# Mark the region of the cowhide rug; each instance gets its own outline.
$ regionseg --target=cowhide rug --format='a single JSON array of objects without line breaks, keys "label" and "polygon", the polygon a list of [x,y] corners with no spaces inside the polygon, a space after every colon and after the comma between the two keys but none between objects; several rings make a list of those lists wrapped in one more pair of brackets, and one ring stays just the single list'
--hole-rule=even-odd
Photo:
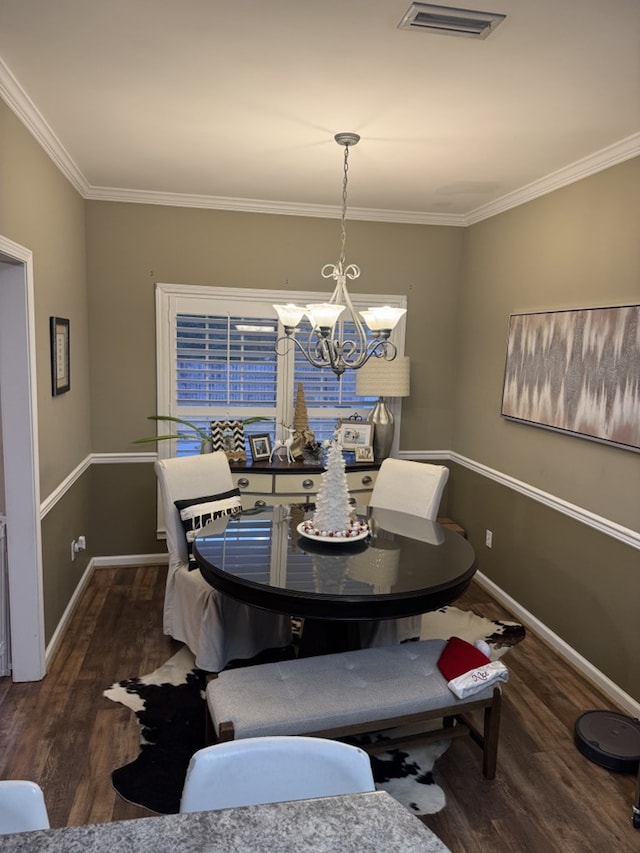
[{"label": "cowhide rug", "polygon": [[[141,728],[141,751],[134,761],[113,771],[112,780],[115,790],[126,800],[161,814],[177,813],[189,759],[193,753],[205,745],[205,702],[206,673],[195,668],[193,654],[184,646],[176,655],[152,673],[118,682],[103,692],[105,697],[129,707],[136,715]],[[372,766],[376,787],[389,793],[417,815],[432,814],[445,807],[445,794],[433,778],[434,763],[449,747],[450,740],[437,743],[415,744],[405,750],[394,750],[371,757]],[[524,627],[516,623],[491,621],[468,611],[447,607],[422,617],[421,639],[448,638],[454,634],[472,642],[482,638],[489,644],[492,658],[497,659],[524,638]],[[261,655],[245,665],[272,660],[273,656]]]}]

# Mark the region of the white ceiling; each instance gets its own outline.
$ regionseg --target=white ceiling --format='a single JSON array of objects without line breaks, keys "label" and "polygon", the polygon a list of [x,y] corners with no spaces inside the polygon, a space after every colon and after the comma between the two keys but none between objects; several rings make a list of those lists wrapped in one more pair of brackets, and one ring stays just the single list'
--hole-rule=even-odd
[{"label": "white ceiling", "polygon": [[484,41],[397,29],[412,0],[0,0],[0,92],[85,197],[333,216],[340,203],[343,152],[332,139],[337,131],[356,131],[363,139],[350,155],[349,216],[400,221],[468,223],[640,153],[640,0],[470,0],[457,5],[508,16]]}]

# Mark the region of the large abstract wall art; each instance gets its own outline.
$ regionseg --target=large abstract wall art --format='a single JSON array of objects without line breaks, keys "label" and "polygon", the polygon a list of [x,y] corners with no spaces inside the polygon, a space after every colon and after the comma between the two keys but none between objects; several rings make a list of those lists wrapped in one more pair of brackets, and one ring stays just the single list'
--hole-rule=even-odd
[{"label": "large abstract wall art", "polygon": [[556,430],[638,451],[640,447],[640,305],[516,314],[510,316],[501,414],[506,418]]}]

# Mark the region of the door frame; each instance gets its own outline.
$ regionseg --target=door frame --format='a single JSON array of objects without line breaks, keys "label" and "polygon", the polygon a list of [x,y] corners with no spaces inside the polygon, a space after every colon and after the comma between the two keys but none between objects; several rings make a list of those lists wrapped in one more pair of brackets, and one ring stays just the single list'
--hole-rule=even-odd
[{"label": "door frame", "polygon": [[0,235],[0,384],[5,497],[5,514],[7,518],[7,543],[12,677],[14,681],[39,681],[46,673],[39,468],[36,360],[36,337],[32,251]]}]

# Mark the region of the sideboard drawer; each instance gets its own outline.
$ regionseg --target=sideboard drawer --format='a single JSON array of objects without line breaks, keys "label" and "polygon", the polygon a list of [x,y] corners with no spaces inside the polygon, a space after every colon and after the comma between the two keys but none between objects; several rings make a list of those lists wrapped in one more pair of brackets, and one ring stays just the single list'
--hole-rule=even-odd
[{"label": "sideboard drawer", "polygon": [[275,474],[274,494],[290,494],[295,495],[316,494],[320,486],[321,482],[322,473],[315,472],[307,474]]},{"label": "sideboard drawer", "polygon": [[361,472],[351,472],[347,473],[347,480],[349,491],[354,492],[372,491],[378,471],[369,469]]},{"label": "sideboard drawer", "polygon": [[233,478],[235,486],[239,488],[242,495],[243,493],[254,494],[259,493],[268,495],[272,493],[272,482],[273,478],[270,473],[257,473],[245,472],[239,473],[233,472]]}]

